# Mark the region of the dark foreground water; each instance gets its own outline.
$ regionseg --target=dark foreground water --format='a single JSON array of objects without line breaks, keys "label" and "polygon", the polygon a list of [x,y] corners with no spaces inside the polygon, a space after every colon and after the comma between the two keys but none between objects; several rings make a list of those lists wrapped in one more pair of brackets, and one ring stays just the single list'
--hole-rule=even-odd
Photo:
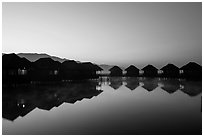
[{"label": "dark foreground water", "polygon": [[35,84],[23,86],[18,86],[14,88],[3,88],[3,112],[3,119],[2,128],[3,134],[87,134],[146,134],[201,134],[202,128],[202,98],[201,94],[202,90],[202,82],[180,80],[176,79],[162,79],[156,78],[152,79],[146,78],[110,78],[104,77],[99,80],[92,80],[81,82],[70,82],[43,84]]}]

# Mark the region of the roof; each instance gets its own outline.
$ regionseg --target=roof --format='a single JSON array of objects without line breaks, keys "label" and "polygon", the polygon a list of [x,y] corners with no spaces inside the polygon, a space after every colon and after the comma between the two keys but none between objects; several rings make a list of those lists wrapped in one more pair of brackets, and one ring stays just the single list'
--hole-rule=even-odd
[{"label": "roof", "polygon": [[120,67],[116,66],[113,67],[108,70],[111,71],[122,71],[122,69]]},{"label": "roof", "polygon": [[148,65],[146,66],[141,70],[146,71],[157,71],[158,69],[152,65]]},{"label": "roof", "polygon": [[161,68],[160,70],[179,70],[179,68],[173,64],[167,64],[167,65]]},{"label": "roof", "polygon": [[19,58],[16,54],[12,53],[13,54],[4,54],[2,57],[2,67],[5,68],[18,68],[18,63],[19,65],[20,56]]},{"label": "roof", "polygon": [[85,63],[81,63],[83,69],[86,70],[96,71],[96,69],[95,65],[90,62],[83,62]]},{"label": "roof", "polygon": [[61,65],[62,70],[63,69],[74,70],[79,70],[84,69],[80,66],[82,65],[73,60],[66,60],[68,61],[64,61]]},{"label": "roof", "polygon": [[38,59],[38,60],[34,62],[35,67],[42,69],[55,69],[59,68],[60,63],[57,61],[52,60],[54,59],[48,58],[42,58]]},{"label": "roof", "polygon": [[202,70],[202,66],[194,62],[189,62],[189,63],[185,65],[180,68],[182,70],[193,70],[191,71],[196,70],[197,72],[197,70],[201,71]]},{"label": "roof", "polygon": [[139,71],[139,69],[133,65],[130,65],[129,67],[125,69],[125,71],[129,71],[134,70]]},{"label": "roof", "polygon": [[26,68],[31,68],[33,65],[33,63],[28,60],[27,59],[23,57],[23,59],[22,57],[19,64],[21,68],[25,67]]},{"label": "roof", "polygon": [[2,57],[2,64],[3,68],[11,68],[15,69],[22,68],[27,68],[32,67],[32,63],[28,60],[25,58],[21,58],[15,54],[13,53],[11,54],[4,54]]}]

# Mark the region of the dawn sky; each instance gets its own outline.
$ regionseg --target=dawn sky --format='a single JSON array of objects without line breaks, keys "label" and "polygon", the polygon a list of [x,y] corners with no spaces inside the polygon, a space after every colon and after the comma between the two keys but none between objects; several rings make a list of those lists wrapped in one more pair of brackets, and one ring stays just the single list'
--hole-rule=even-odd
[{"label": "dawn sky", "polygon": [[45,53],[64,58],[82,61],[90,61],[99,64],[106,64],[123,66],[127,66],[133,64],[139,67],[148,64],[152,64],[158,67],[165,65],[170,62],[180,67],[190,61],[194,61],[201,64],[202,60],[202,3],[138,3],[133,3],[3,3],[2,33],[3,41],[2,52],[9,53]]}]

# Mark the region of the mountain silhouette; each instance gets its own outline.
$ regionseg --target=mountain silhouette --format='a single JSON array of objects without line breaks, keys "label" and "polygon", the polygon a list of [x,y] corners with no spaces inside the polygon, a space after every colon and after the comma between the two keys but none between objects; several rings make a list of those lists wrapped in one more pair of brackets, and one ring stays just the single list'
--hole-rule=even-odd
[{"label": "mountain silhouette", "polygon": [[50,58],[54,60],[55,61],[59,61],[61,63],[69,59],[62,58],[64,59],[55,56],[51,56],[47,54],[43,53],[40,54],[36,53],[20,53],[18,54],[17,55],[22,58],[23,57],[24,57],[29,60],[29,61],[34,62],[39,59],[42,58]]}]

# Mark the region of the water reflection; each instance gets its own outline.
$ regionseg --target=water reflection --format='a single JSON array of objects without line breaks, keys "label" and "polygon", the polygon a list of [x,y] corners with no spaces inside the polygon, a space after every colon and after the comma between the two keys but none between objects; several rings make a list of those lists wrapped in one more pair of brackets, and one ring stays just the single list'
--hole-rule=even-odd
[{"label": "water reflection", "polygon": [[159,84],[161,84],[161,88],[166,91],[170,94],[171,94],[177,91],[180,87],[180,81],[177,79],[162,79],[164,80],[160,80]]},{"label": "water reflection", "polygon": [[133,90],[135,90],[139,85],[139,80],[135,78],[131,77],[127,77],[126,80],[126,84],[125,85],[128,89]]},{"label": "water reflection", "polygon": [[127,77],[121,78],[123,77],[115,77],[107,78],[107,76],[104,80],[104,77],[101,82],[106,85],[108,85],[114,89],[116,90],[122,86],[123,85],[124,85],[130,90],[134,90],[138,87],[141,87],[150,92],[154,90],[158,87],[162,89],[168,93],[171,94],[177,91],[178,90],[180,90],[186,94],[190,96],[194,96],[199,95],[202,91],[202,82],[200,81],[190,81],[183,79],[162,78],[152,78],[140,77],[142,78]]},{"label": "water reflection", "polygon": [[27,87],[22,87],[11,89],[3,89],[3,118],[5,118],[12,121],[16,119],[19,116],[23,117],[24,116],[36,108],[42,109],[45,110],[50,110],[54,107],[58,107],[59,106],[63,103],[72,103],[72,104],[85,98],[90,99],[94,96],[100,95],[99,94],[103,91],[99,88],[100,86],[97,81],[85,81],[87,82],[79,83],[64,83],[52,85],[48,84],[49,85],[30,85]]},{"label": "water reflection", "polygon": [[122,86],[123,84],[123,82],[122,77],[111,77],[109,78],[110,82],[109,86],[116,90]]},{"label": "water reflection", "polygon": [[[47,84],[33,84],[21,87],[21,86],[13,88],[3,88],[2,98],[3,102],[2,108],[3,118],[15,122],[23,121],[23,119],[18,119],[19,116],[24,117],[35,112],[35,119],[41,118],[38,108],[47,112],[52,113],[63,119],[58,123],[59,127],[62,123],[63,128],[56,129],[56,134],[104,134],[172,134],[176,133],[183,134],[200,133],[200,125],[201,111],[196,109],[200,107],[200,103],[196,96],[201,99],[199,95],[202,91],[202,81],[189,81],[177,79],[143,78],[117,77],[101,77],[98,81],[94,80],[79,82],[70,82]],[[51,134],[52,132],[47,126],[47,132],[42,132],[46,134]],[[58,110],[53,113],[52,109],[58,106]],[[82,101],[84,98],[89,99],[91,102]],[[52,118],[52,122],[56,122],[58,121]],[[179,120],[180,124],[173,122]],[[93,96],[98,96],[95,101]],[[178,131],[177,128],[182,128],[183,129]],[[193,120],[189,119],[193,115]],[[75,128],[79,129],[78,133]],[[114,127],[113,131],[109,130]],[[69,103],[73,107],[68,106]],[[69,127],[69,131],[65,130]],[[157,129],[161,128],[161,132]],[[75,103],[80,100],[80,103]],[[191,131],[191,125],[193,128]],[[86,127],[86,132],[84,127]],[[31,130],[30,132],[35,132]]]},{"label": "water reflection", "polygon": [[202,82],[192,81],[181,81],[180,84],[180,90],[189,95],[190,96],[196,96],[201,93],[202,89]]},{"label": "water reflection", "polygon": [[141,79],[141,83],[144,85],[142,87],[148,91],[150,91],[148,92],[152,91],[158,87],[158,79],[156,78],[145,78]]}]

